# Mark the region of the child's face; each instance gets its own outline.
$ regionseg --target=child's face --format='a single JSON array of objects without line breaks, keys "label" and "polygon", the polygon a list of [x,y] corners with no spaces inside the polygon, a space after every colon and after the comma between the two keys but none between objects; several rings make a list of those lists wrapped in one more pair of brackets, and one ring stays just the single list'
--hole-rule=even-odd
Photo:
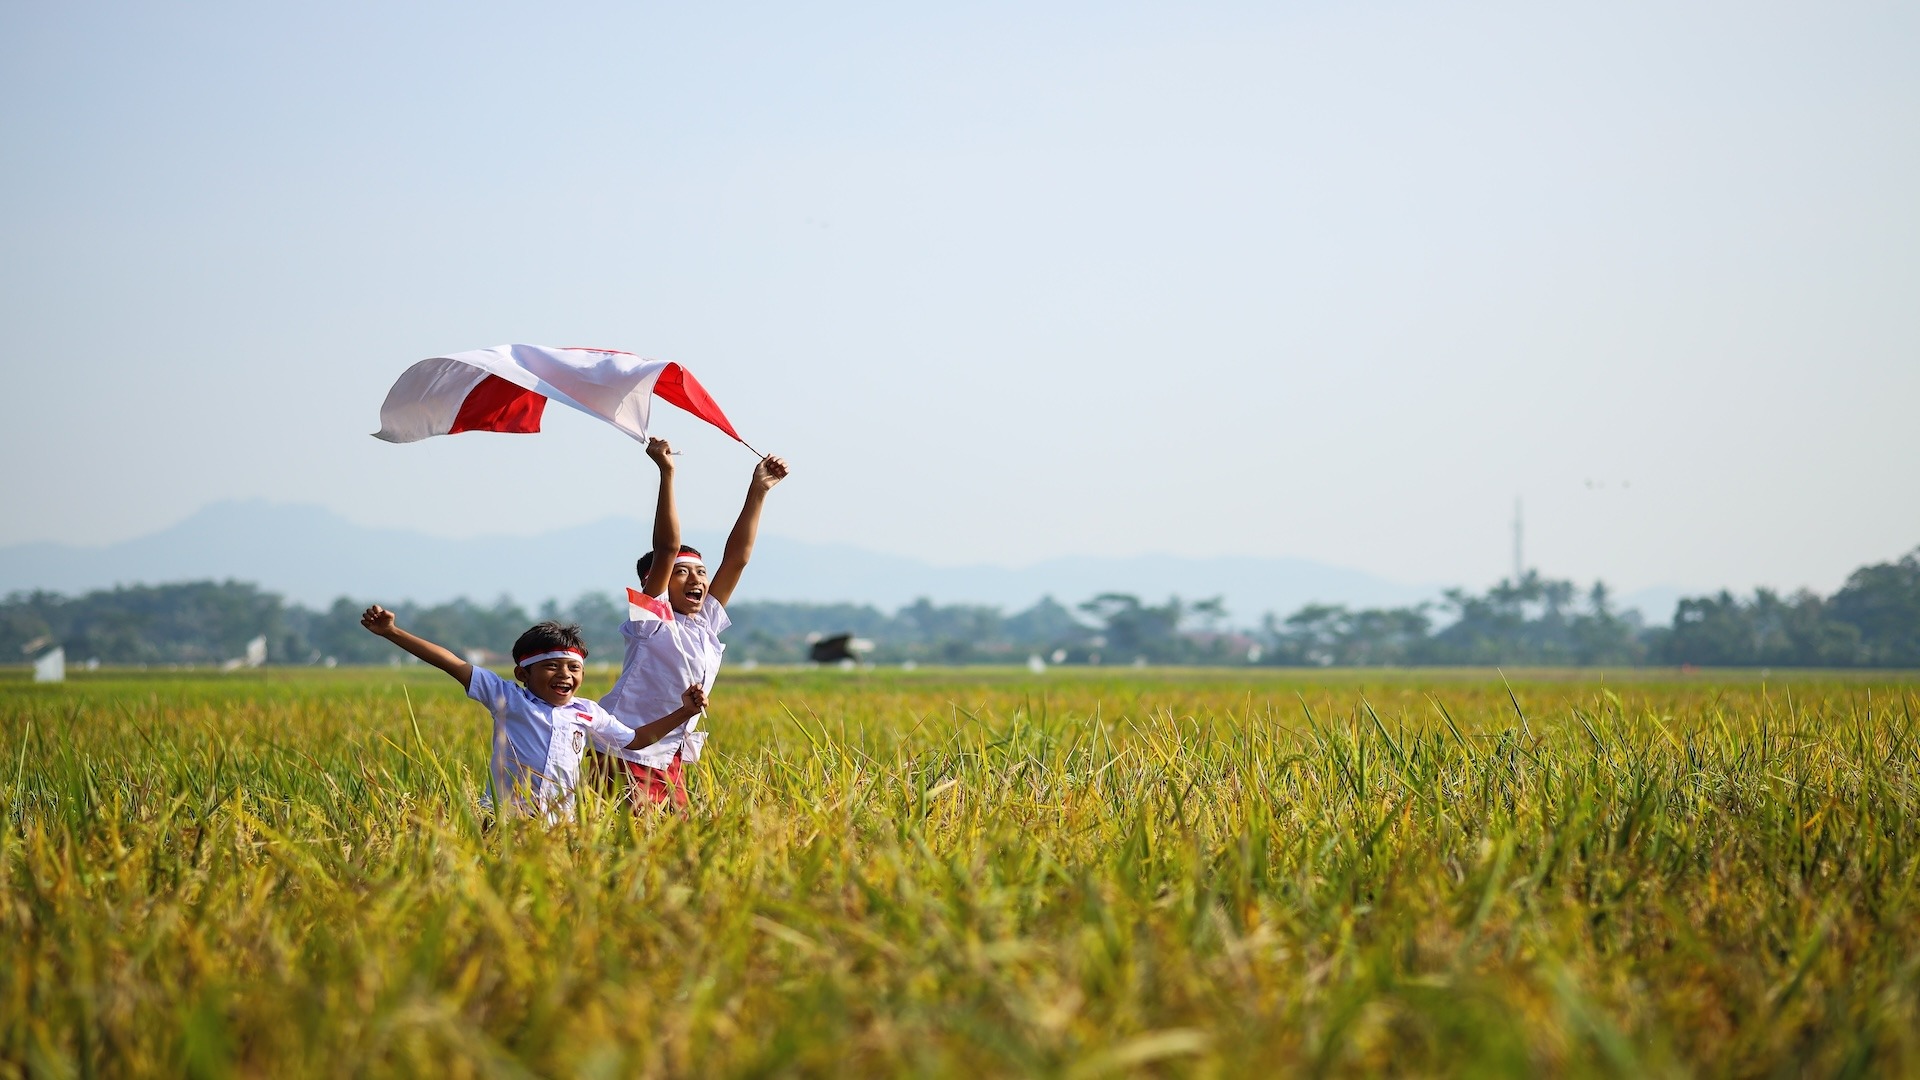
[{"label": "child's face", "polygon": [[569,703],[583,680],[584,666],[580,660],[571,658],[549,658],[533,664],[515,669],[515,676],[538,698],[549,705],[561,706]]},{"label": "child's face", "polygon": [[699,611],[705,597],[708,583],[706,567],[698,562],[677,562],[673,568],[666,590],[667,598],[671,607],[679,614],[693,614]]}]

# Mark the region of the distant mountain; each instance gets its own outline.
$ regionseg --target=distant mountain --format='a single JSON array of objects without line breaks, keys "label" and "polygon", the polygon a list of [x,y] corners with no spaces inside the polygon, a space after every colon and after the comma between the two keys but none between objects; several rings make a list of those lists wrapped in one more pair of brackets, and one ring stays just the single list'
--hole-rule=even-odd
[{"label": "distant mountain", "polygon": [[[407,531],[360,526],[317,506],[251,500],[215,503],[161,532],[96,548],[42,542],[0,548],[0,593],[36,589],[73,593],[124,584],[210,579],[251,581],[309,606],[323,606],[344,595],[363,600],[438,602],[462,596],[486,602],[505,594],[526,605],[597,590],[618,592],[628,584],[648,530],[637,520],[615,518],[566,531],[564,544],[545,537],[491,536],[452,541]],[[1266,612],[1286,614],[1314,601],[1367,607],[1409,604],[1439,596],[1438,587],[1392,582],[1355,570],[1299,559],[1235,557],[1181,559],[1175,576],[1165,556],[1054,558],[1027,567],[937,567],[909,558],[763,535],[738,599],[870,603],[889,611],[923,596],[940,603],[981,603],[1017,611],[1048,594],[1069,605],[1108,591],[1129,592],[1156,603],[1175,591],[1189,600],[1223,594],[1234,623],[1253,624]],[[723,536],[695,534],[688,541],[717,556]],[[535,561],[532,555],[564,550],[565,558]]]}]

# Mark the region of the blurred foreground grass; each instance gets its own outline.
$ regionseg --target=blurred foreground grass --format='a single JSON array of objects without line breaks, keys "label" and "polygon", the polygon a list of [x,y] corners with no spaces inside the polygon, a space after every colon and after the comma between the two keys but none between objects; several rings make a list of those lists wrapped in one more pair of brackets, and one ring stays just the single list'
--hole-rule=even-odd
[{"label": "blurred foreground grass", "polygon": [[587,808],[577,827],[479,829],[472,802],[485,768],[486,716],[438,673],[405,670],[169,676],[97,673],[51,688],[0,678],[0,1073],[38,1074],[362,1075],[1144,1074],[1920,1074],[1920,684],[1893,677],[1526,673],[1507,685],[1492,673],[723,673],[689,817]]}]

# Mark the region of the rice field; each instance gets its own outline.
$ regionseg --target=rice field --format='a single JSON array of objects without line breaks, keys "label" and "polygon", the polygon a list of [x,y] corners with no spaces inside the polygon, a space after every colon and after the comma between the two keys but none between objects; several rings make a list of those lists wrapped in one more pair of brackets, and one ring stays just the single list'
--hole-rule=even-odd
[{"label": "rice field", "polygon": [[1920,682],[1894,675],[1413,672],[727,672],[721,678],[689,814],[632,813],[589,800],[576,822],[551,831],[510,820],[485,830],[473,801],[485,772],[486,718],[444,675],[412,670],[84,675],[57,687],[0,678],[0,1075],[754,1076],[763,1075],[1920,1075]]}]

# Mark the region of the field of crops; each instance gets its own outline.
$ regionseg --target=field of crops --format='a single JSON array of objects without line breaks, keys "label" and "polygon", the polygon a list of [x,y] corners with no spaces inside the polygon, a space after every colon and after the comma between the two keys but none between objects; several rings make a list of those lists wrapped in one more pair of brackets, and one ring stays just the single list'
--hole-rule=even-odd
[{"label": "field of crops", "polygon": [[1525,673],[1403,673],[731,672],[722,675],[690,815],[630,814],[590,803],[579,822],[551,832],[509,821],[483,831],[473,800],[485,768],[486,716],[438,672],[414,670],[86,676],[56,687],[0,678],[0,1074],[336,1075],[1169,1074],[1920,1074],[1920,684],[1897,677]]}]

